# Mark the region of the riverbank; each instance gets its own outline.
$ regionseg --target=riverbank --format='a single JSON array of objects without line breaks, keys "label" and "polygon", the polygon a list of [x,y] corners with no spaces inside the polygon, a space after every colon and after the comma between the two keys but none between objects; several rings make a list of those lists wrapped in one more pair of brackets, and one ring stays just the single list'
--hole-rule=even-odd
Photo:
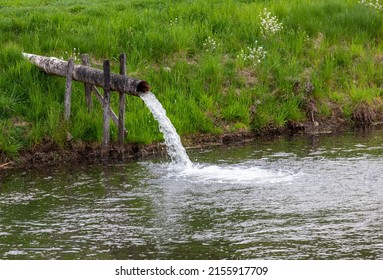
[{"label": "riverbank", "polygon": [[[0,173],[12,169],[18,169],[41,168],[45,166],[55,165],[115,163],[128,162],[159,157],[166,157],[167,153],[165,143],[159,142],[145,145],[143,144],[125,144],[123,161],[119,158],[116,146],[112,144],[108,159],[103,158],[101,152],[101,145],[97,143],[87,143],[70,140],[63,146],[58,146],[52,139],[47,139],[32,150],[21,151],[18,157],[12,158],[8,158],[3,155],[0,156]],[[258,140],[263,141],[280,137],[295,136],[302,135],[311,136],[327,134],[340,134],[347,131],[356,130],[368,130],[381,129],[383,122],[376,122],[372,123],[368,126],[348,123],[344,120],[334,115],[332,118],[324,119],[318,119],[315,123],[311,122],[291,123],[283,129],[273,128],[256,133],[248,131],[241,131],[233,133],[214,134],[199,134],[191,135],[182,139],[183,144],[187,150],[206,149],[213,146],[236,145],[245,145],[254,143]]]},{"label": "riverbank", "polygon": [[[191,146],[201,141],[197,137],[217,139],[217,144],[230,135],[259,135],[281,133],[343,130],[337,127],[360,125],[369,125],[382,121],[383,105],[383,20],[382,11],[364,1],[349,0],[323,1],[285,0],[249,3],[228,0],[198,1],[115,1],[111,4],[104,1],[25,1],[21,4],[10,1],[0,0],[1,19],[0,26],[0,151],[3,168],[10,167],[9,161],[38,161],[33,154],[48,154],[47,158],[56,158],[49,153],[57,150],[65,158],[89,153],[96,158],[102,137],[102,108],[95,100],[91,113],[85,106],[83,83],[73,84],[71,116],[69,122],[64,120],[64,99],[65,83],[62,79],[44,74],[22,57],[22,52],[59,57],[65,60],[72,56],[77,64],[81,53],[89,54],[92,67],[100,68],[104,59],[111,59],[112,72],[118,72],[118,55],[126,52],[129,76],[149,81],[153,92],[162,104],[181,137]],[[126,109],[127,157],[138,157],[135,151],[162,142],[162,136],[152,115],[139,98],[128,97]],[[118,94],[112,94],[111,103],[114,110],[118,109]],[[112,143],[117,137],[117,128],[111,125]]]}]

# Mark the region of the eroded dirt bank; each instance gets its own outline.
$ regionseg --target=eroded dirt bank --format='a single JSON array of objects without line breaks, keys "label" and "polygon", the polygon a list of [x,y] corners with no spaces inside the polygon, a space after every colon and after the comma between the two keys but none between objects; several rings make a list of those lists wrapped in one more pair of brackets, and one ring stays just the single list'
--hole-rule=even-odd
[{"label": "eroded dirt bank", "polygon": [[[70,141],[64,147],[60,147],[47,138],[42,144],[31,150],[21,152],[17,158],[9,158],[0,154],[0,174],[5,172],[10,169],[23,169],[55,164],[103,163],[126,162],[158,156],[162,156],[166,155],[166,146],[162,143],[154,143],[149,145],[131,144],[126,144],[123,161],[118,156],[117,148],[112,146],[107,160],[101,156],[101,146],[97,144]],[[349,123],[334,115],[332,118],[324,119],[319,119],[314,122],[310,121],[303,123],[288,123],[286,127],[282,129],[271,128],[257,133],[245,131],[232,133],[226,133],[218,135],[202,134],[187,136],[182,139],[184,146],[188,149],[194,149],[220,145],[235,144],[242,145],[261,138],[284,136],[284,135],[305,134],[309,135],[316,134],[340,133],[344,131],[360,128],[361,124]],[[380,128],[383,122],[370,123],[367,129]]]}]

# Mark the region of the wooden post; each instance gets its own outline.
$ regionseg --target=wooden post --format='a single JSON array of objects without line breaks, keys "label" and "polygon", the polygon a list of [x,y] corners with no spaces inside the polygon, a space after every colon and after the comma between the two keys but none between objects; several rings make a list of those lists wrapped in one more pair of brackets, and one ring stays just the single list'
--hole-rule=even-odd
[{"label": "wooden post", "polygon": [[72,81],[72,75],[74,68],[74,60],[73,58],[69,58],[67,66],[66,79],[66,85],[64,101],[65,109],[64,114],[64,118],[67,120],[69,120],[71,108],[71,101]]},{"label": "wooden post", "polygon": [[[85,93],[85,99],[88,110],[89,111],[91,111],[92,107],[92,85],[87,83],[84,83]],[[89,66],[89,55],[87,54],[82,54],[81,57],[82,65],[87,66]]]},{"label": "wooden post", "polygon": [[[121,92],[119,94],[119,105],[118,126],[118,156],[120,160],[123,160],[124,150],[125,126],[125,109],[126,97],[125,93]],[[126,54],[120,54],[119,60],[120,62],[120,74],[125,76],[127,71],[126,66]]]},{"label": "wooden post", "polygon": [[109,155],[110,132],[110,94],[111,90],[110,79],[110,61],[108,60],[104,60],[103,64],[104,78],[104,84],[103,89],[104,87],[103,112],[103,140],[102,149],[101,153],[103,158],[108,159]]}]

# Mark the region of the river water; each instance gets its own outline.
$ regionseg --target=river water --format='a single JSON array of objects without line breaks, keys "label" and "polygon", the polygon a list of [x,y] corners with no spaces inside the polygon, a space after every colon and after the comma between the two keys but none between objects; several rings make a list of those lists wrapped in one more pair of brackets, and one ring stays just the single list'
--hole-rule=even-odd
[{"label": "river water", "polygon": [[167,157],[125,164],[50,167],[42,170],[10,171],[0,181],[0,259],[383,259],[383,131],[367,133],[347,133],[343,135],[284,137],[268,140],[258,140],[246,146],[229,146],[187,151],[194,166],[182,169],[169,163]]}]

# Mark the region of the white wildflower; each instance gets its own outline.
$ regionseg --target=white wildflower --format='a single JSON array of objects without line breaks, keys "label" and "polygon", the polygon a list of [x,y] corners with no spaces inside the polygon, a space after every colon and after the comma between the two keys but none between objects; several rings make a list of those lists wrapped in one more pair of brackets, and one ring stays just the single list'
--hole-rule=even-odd
[{"label": "white wildflower", "polygon": [[134,33],[134,31],[132,27],[129,27],[127,30],[127,34],[132,37],[133,37]]},{"label": "white wildflower", "polygon": [[254,66],[258,65],[265,58],[267,53],[262,46],[258,46],[258,42],[256,40],[255,43],[253,47],[247,47],[244,51],[243,48],[237,56],[237,60],[238,59],[241,61],[246,64],[251,64]]},{"label": "white wildflower", "polygon": [[383,7],[382,4],[380,4],[378,0],[372,1],[374,0],[360,0],[359,3],[363,5],[368,6],[380,11],[383,11]]},{"label": "white wildflower", "polygon": [[267,37],[268,36],[276,33],[282,30],[283,28],[283,24],[278,20],[276,16],[272,16],[270,12],[265,8],[263,12],[259,15],[261,24],[261,33],[263,37]]},{"label": "white wildflower", "polygon": [[65,51],[63,56],[59,57],[63,60],[68,60],[69,58],[73,58],[75,63],[79,63],[81,60],[81,55],[80,51],[76,48],[73,48],[71,52]]},{"label": "white wildflower", "polygon": [[212,52],[216,50],[219,45],[214,39],[209,36],[207,39],[206,38],[203,44],[203,47],[206,52]]},{"label": "white wildflower", "polygon": [[178,24],[178,20],[177,16],[174,20],[170,20],[170,24],[169,22],[170,26],[174,26]]}]

